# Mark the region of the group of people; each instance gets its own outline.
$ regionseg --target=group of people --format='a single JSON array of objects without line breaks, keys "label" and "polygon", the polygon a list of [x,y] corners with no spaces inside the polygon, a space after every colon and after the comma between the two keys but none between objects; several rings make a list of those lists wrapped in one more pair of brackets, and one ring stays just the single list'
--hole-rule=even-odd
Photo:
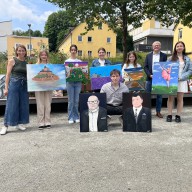
[{"label": "group of people", "polygon": [[[23,131],[26,129],[25,124],[29,123],[29,98],[27,90],[26,65],[27,64],[26,60],[27,52],[25,46],[19,45],[16,49],[15,54],[16,56],[8,62],[4,94],[7,95],[7,100],[4,119],[4,125],[0,132],[1,136],[7,133],[8,127],[12,126]],[[190,59],[186,56],[185,49],[185,45],[181,40],[175,44],[172,56],[168,60],[169,61],[179,62],[179,73],[177,99],[177,113],[175,117],[175,122],[181,122],[181,114],[183,107],[183,96],[186,91],[187,93],[187,79],[192,73],[192,65]],[[99,92],[106,93],[107,99],[107,112],[108,118],[110,121],[111,115],[122,115],[122,93],[129,92],[128,86],[120,82],[120,71],[115,69],[110,73],[111,82],[104,84]],[[35,94],[37,105],[37,114],[39,126],[38,129],[51,128],[51,120],[50,116],[51,110],[52,91],[43,91],[41,92],[35,92]],[[71,124],[80,122],[78,107],[79,105],[79,95],[81,91],[82,84],[79,80],[75,82],[67,82],[68,104],[68,123]],[[167,61],[167,59],[167,55],[161,51],[161,44],[159,41],[155,41],[152,45],[152,52],[147,55],[144,64],[144,70],[147,76],[146,87],[146,92],[151,93],[153,73],[153,66],[154,62]],[[124,69],[131,68],[141,67],[141,65],[137,63],[137,57],[136,52],[132,51],[127,54],[127,59],[125,63],[122,67],[122,77],[124,73]],[[106,51],[102,46],[98,51],[99,58],[92,61],[92,67],[111,65],[111,61],[105,59]],[[82,61],[77,58],[77,45],[70,45],[70,58],[64,62],[78,62]],[[174,96],[168,96],[167,107],[168,105],[168,115],[166,119],[167,123],[172,121],[172,113]],[[44,64],[49,63],[49,57],[47,51],[44,50],[39,53],[37,64]],[[163,119],[161,112],[162,100],[162,95],[157,95],[156,104],[156,116]],[[120,116],[120,122],[122,122],[122,117]]]}]

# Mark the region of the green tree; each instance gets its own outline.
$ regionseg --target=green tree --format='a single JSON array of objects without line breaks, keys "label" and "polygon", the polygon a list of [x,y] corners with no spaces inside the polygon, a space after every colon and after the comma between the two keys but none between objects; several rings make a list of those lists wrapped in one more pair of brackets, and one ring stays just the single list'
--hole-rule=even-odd
[{"label": "green tree", "polygon": [[123,37],[122,40],[124,60],[126,59],[127,49],[128,51],[127,42],[128,34],[127,29],[127,25],[129,24],[135,26],[140,26],[140,21],[145,18],[143,14],[144,10],[143,11],[144,0],[134,0],[136,1],[128,0],[80,0],[82,1],[76,0],[77,1],[71,0],[46,0],[57,5],[62,8],[65,8],[68,14],[69,15],[76,19],[76,21],[81,22],[86,22],[87,26],[86,30],[92,30],[94,26],[95,25],[99,25],[103,22],[107,22],[110,28],[116,32],[118,31],[115,30],[120,29]]},{"label": "green tree", "polygon": [[69,32],[69,28],[74,27],[76,23],[75,24],[74,18],[73,18],[65,11],[60,11],[53,13],[49,16],[44,28],[44,35],[49,38],[49,45],[50,51],[56,51],[58,46],[64,38],[67,33]]},{"label": "green tree", "polygon": [[[18,30],[14,30],[13,33],[13,35],[22,36],[29,36],[29,29],[28,30],[26,31]],[[42,37],[42,33],[38,30],[33,31],[33,30],[30,29],[31,31],[30,32],[32,37]]]}]

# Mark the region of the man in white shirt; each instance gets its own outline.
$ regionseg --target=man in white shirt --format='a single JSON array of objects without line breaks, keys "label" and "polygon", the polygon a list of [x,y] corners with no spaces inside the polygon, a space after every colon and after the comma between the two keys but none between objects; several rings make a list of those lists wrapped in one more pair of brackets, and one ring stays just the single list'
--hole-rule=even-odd
[{"label": "man in white shirt", "polygon": [[99,106],[99,100],[97,96],[93,95],[91,95],[88,99],[87,103],[88,107],[88,110],[83,111],[81,115],[80,113],[81,122],[80,120],[80,131],[83,132],[88,132],[107,131],[107,110],[104,108]]}]

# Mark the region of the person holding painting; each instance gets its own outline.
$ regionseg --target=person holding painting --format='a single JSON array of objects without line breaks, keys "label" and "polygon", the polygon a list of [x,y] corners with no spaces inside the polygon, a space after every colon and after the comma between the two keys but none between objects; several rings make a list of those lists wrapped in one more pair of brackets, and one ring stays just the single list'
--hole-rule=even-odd
[{"label": "person holding painting", "polygon": [[[53,91],[36,91],[35,93],[37,108],[37,115],[39,126],[39,130],[41,130],[45,128],[51,128],[51,120],[50,116],[51,110],[52,92]],[[37,64],[45,64],[49,63],[49,61],[48,52],[45,50],[41,50],[39,54]]]},{"label": "person holding painting", "polygon": [[[167,55],[159,50],[161,50],[161,43],[159,41],[155,41],[154,43],[153,41],[152,47],[153,51],[146,56],[144,67],[144,70],[147,76],[146,81],[146,92],[149,92],[150,94],[152,87],[153,69],[153,67],[154,62],[162,62],[167,61]],[[162,99],[162,95],[157,95],[156,104],[156,116],[160,118],[163,118],[163,115],[161,113]]]},{"label": "person holding painting", "polygon": [[[179,123],[180,121],[181,123],[181,114],[183,107],[183,99],[184,93],[188,92],[188,86],[187,81],[189,77],[192,73],[192,64],[189,57],[186,56],[185,50],[185,46],[184,42],[180,41],[175,44],[174,49],[172,56],[168,59],[169,61],[178,62],[179,64],[178,84],[177,99],[177,113],[175,117],[175,122]],[[174,98],[175,97],[170,95],[169,94],[167,103],[168,111],[168,115],[166,121],[168,122],[172,122],[172,113]]]},{"label": "person holding painting", "polygon": [[131,51],[127,53],[127,58],[125,63],[122,68],[122,75],[123,79],[127,78],[126,73],[125,74],[124,69],[129,69],[134,68],[141,67],[141,65],[137,63],[137,56],[135,52],[133,51]]},{"label": "person holding painting", "polygon": [[98,49],[98,54],[99,58],[94,60],[93,59],[92,66],[93,67],[104,66],[111,65],[111,62],[109,60],[105,59],[106,52],[105,48],[102,47]]},{"label": "person holding painting", "polygon": [[27,90],[27,74],[26,67],[27,63],[26,59],[27,55],[26,47],[23,45],[18,45],[15,51],[16,58],[10,59],[7,66],[7,70],[5,84],[4,95],[8,97],[7,98],[6,106],[4,118],[4,125],[1,130],[0,133],[1,135],[5,135],[7,133],[8,127],[10,127],[18,129],[22,131],[23,131],[27,128],[23,125],[29,123],[29,96]]},{"label": "person holding painting", "polygon": [[[67,82],[66,87],[67,85],[68,101],[68,123],[71,124],[75,122],[75,123],[79,123],[80,121],[78,110],[79,100],[79,95],[81,91],[82,84],[81,81],[76,81],[74,82]],[[66,62],[81,62],[81,60],[77,59],[77,51],[78,49],[76,45],[72,44],[70,47],[70,58],[65,61]]]}]

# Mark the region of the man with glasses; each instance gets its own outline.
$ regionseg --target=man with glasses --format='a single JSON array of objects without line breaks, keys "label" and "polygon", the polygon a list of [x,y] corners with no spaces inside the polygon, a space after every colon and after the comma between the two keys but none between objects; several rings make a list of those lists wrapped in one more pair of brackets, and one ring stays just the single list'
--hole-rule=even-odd
[{"label": "man with glasses", "polygon": [[97,96],[93,95],[91,95],[88,99],[87,103],[88,109],[88,110],[83,111],[80,115],[80,131],[83,132],[92,132],[103,131],[107,131],[107,110],[104,108],[99,106],[99,100]]},{"label": "man with glasses", "polygon": [[[107,108],[108,122],[111,118],[110,114],[111,115],[122,115],[122,96],[123,92],[129,92],[129,91],[128,87],[124,84],[120,82],[120,71],[116,69],[115,69],[110,72],[110,74],[111,82],[107,83],[103,85],[100,91],[102,93],[106,93],[107,97]],[[120,116],[119,118],[121,125],[122,123],[122,116]]]}]

